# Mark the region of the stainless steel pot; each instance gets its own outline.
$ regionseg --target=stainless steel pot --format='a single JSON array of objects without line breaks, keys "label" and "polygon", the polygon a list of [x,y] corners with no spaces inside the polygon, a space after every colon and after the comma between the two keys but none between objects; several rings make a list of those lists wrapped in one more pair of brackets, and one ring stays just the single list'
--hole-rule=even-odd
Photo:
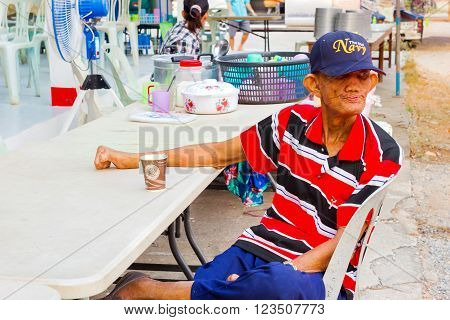
[{"label": "stainless steel pot", "polygon": [[202,68],[202,80],[210,79],[214,79],[219,80],[219,66],[214,60],[211,54],[192,55],[174,54],[170,54],[166,55],[156,55],[153,57],[154,69],[153,81],[158,82],[162,84],[168,84],[171,82],[176,71],[179,67],[180,60],[190,60],[194,59],[201,60],[203,65]]}]

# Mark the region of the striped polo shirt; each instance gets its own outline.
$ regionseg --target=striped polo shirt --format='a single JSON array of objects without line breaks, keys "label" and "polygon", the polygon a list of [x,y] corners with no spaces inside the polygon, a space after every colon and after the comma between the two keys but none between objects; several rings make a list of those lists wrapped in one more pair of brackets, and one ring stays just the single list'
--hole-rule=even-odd
[{"label": "striped polo shirt", "polygon": [[[236,242],[237,246],[267,261],[281,261],[293,259],[334,237],[338,228],[346,226],[354,213],[370,195],[395,176],[401,166],[402,152],[395,140],[374,122],[362,115],[358,115],[355,122],[343,147],[336,156],[329,156],[322,137],[322,109],[307,105],[294,105],[283,109],[241,133],[241,142],[248,161],[254,171],[261,173],[277,171],[277,181],[276,192],[271,206],[266,212],[259,225],[246,229]],[[351,295],[354,291],[359,252],[359,246],[355,251],[345,277],[343,286]]]}]

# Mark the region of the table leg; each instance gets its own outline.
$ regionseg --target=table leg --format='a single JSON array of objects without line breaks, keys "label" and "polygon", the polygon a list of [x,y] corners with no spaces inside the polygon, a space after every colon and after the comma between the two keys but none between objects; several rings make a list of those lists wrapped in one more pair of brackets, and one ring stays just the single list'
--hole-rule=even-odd
[{"label": "table leg", "polygon": [[[159,33],[160,35],[160,30],[158,27],[156,30],[156,53],[154,54],[158,54],[159,52],[160,42]],[[161,38],[161,44],[163,40]]]},{"label": "table leg", "polygon": [[389,56],[388,63],[389,63],[388,65],[390,69],[392,65],[392,57],[393,41],[393,36],[392,31],[389,36],[388,45],[389,51],[388,58]]},{"label": "table leg", "polygon": [[[384,63],[384,41],[380,44],[379,49],[379,69],[383,71]],[[383,80],[383,76],[381,75],[379,75],[379,81],[382,82]]]},{"label": "table leg", "polygon": [[188,280],[192,281],[193,279],[193,274],[182,256],[180,251],[179,250],[176,242],[175,231],[176,226],[174,225],[177,223],[173,222],[169,227],[168,233],[169,241],[170,248],[175,259],[178,264],[182,270]]},{"label": "table leg", "polygon": [[205,259],[203,254],[195,241],[194,236],[193,238],[192,230],[190,222],[190,207],[187,207],[184,212],[183,214],[184,220],[184,225],[187,238],[192,248],[199,260],[202,265],[206,263],[206,259]]},{"label": "table leg", "polygon": [[180,216],[176,219],[175,224],[175,236],[176,238],[180,238],[181,236],[181,216]]}]

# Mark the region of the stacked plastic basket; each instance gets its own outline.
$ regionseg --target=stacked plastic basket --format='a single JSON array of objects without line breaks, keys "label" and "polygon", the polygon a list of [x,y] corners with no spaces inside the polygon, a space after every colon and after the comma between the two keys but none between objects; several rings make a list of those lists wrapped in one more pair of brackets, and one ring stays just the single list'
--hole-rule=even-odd
[{"label": "stacked plastic basket", "polygon": [[159,24],[161,21],[161,17],[160,10],[158,9],[154,9],[153,13],[147,13],[145,9],[141,9],[140,16],[140,23],[143,24]]},{"label": "stacked plastic basket", "polygon": [[[223,81],[230,83],[235,87],[240,89],[239,100],[239,104],[261,104],[284,103],[297,101],[307,96],[308,92],[303,85],[303,80],[310,71],[309,59],[306,54],[298,52],[268,52],[264,53],[259,53],[263,58],[264,62],[247,62],[248,53],[228,55],[217,59],[220,66]],[[283,61],[271,61],[276,56],[281,57]]]}]

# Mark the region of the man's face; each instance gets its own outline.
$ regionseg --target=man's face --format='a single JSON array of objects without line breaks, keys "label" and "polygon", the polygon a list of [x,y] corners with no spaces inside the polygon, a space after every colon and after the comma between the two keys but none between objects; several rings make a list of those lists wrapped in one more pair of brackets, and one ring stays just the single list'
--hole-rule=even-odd
[{"label": "man's face", "polygon": [[352,116],[360,113],[364,110],[367,95],[377,83],[377,75],[370,72],[370,70],[361,70],[337,77],[330,77],[323,74],[319,74],[315,75],[316,80],[315,83],[319,92],[319,96],[324,104],[330,111],[343,116]]}]

